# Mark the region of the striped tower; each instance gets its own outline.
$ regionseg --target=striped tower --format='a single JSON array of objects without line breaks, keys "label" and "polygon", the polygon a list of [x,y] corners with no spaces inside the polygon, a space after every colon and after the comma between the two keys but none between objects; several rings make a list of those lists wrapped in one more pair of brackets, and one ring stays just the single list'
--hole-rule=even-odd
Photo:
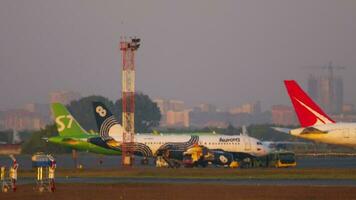
[{"label": "striped tower", "polygon": [[139,45],[140,39],[134,38],[130,40],[122,39],[120,43],[120,49],[122,53],[122,115],[122,123],[124,131],[123,135],[122,154],[122,164],[125,166],[132,166],[134,157],[134,150],[133,146],[135,130],[134,129],[134,123],[135,101],[135,64],[134,59],[136,50],[139,48],[140,44]]}]

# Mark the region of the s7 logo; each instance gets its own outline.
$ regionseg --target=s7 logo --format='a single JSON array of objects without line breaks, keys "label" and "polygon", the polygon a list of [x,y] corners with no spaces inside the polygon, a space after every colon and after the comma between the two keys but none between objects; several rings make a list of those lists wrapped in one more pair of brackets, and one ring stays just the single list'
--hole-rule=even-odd
[{"label": "s7 logo", "polygon": [[[57,124],[57,128],[59,132],[63,131],[66,128],[71,128],[72,126],[72,124],[74,119],[72,115],[60,115],[62,116],[58,116],[55,120],[56,124]],[[64,120],[64,119],[68,119],[69,120]],[[66,124],[67,121],[67,126]]]}]

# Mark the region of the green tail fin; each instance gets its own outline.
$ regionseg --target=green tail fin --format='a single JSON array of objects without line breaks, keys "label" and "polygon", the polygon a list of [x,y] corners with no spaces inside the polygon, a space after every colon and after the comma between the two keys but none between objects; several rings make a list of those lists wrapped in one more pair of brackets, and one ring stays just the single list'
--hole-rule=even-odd
[{"label": "green tail fin", "polygon": [[58,131],[60,136],[69,137],[83,137],[89,134],[80,126],[80,125],[69,112],[65,106],[59,103],[52,103],[51,105],[52,111],[57,128]]}]

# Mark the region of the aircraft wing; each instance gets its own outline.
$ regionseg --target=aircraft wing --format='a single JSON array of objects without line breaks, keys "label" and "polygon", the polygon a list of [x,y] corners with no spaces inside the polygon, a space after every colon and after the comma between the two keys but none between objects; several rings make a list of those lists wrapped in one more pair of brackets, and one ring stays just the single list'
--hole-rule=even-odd
[{"label": "aircraft wing", "polygon": [[277,127],[271,127],[272,129],[278,131],[279,132],[288,133],[289,134],[291,129],[287,128]]},{"label": "aircraft wing", "polygon": [[313,144],[310,142],[306,142],[292,141],[276,141],[272,143],[275,143],[273,144],[280,145],[278,144],[285,145],[298,145]]},{"label": "aircraft wing", "polygon": [[326,134],[329,132],[327,131],[323,131],[313,127],[308,127],[304,129],[300,134]]}]

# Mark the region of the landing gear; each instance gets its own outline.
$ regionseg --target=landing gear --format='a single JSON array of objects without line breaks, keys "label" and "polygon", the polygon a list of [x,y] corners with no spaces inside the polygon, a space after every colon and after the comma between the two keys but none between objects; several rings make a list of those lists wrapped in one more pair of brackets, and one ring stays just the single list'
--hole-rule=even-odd
[{"label": "landing gear", "polygon": [[170,158],[163,155],[164,156],[157,156],[155,163],[156,163],[156,167],[162,167],[175,168],[179,168],[181,165],[182,164],[178,161],[174,159],[170,159]]},{"label": "landing gear", "polygon": [[143,157],[145,158],[141,159],[141,165],[148,165],[149,163],[149,159],[147,157]]}]

